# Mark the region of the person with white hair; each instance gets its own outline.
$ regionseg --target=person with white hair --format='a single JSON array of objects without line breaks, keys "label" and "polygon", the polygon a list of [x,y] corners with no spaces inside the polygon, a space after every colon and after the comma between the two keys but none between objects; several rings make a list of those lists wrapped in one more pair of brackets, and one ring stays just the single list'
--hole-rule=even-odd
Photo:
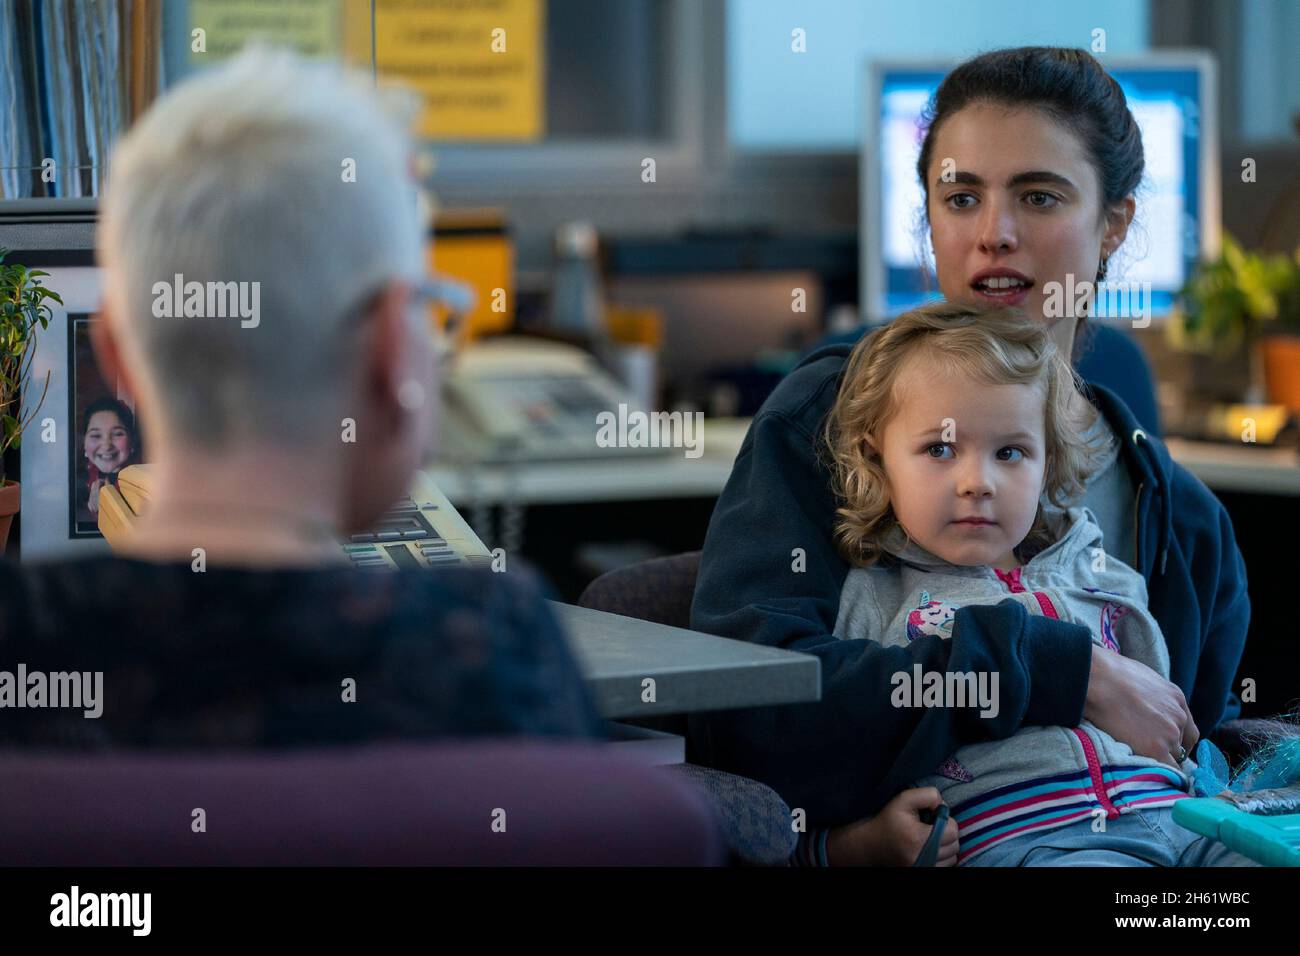
[{"label": "person with white hair", "polygon": [[163,96],[118,144],[111,158],[96,246],[106,275],[103,311],[92,338],[102,373],[130,391],[149,442],[154,483],[150,504],[124,550],[113,556],[0,568],[0,648],[6,661],[24,661],[27,671],[103,671],[103,713],[89,720],[78,710],[11,710],[0,724],[2,740],[80,745],[294,745],[405,736],[508,734],[599,738],[603,725],[534,574],[477,570],[357,572],[343,559],[338,538],[368,527],[406,490],[436,431],[439,359],[427,318],[424,242],[407,135],[410,107],[333,65],[259,48],[203,73]]}]

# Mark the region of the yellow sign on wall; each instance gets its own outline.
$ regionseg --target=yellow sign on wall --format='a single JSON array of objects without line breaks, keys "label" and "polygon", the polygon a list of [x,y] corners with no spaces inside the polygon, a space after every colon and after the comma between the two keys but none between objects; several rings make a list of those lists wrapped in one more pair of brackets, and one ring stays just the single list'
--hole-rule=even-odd
[{"label": "yellow sign on wall", "polygon": [[[544,134],[545,84],[545,0],[374,0],[374,50],[378,74],[398,79],[422,95],[424,106],[417,128],[418,135],[435,140],[537,140]],[[370,23],[347,8],[349,58],[356,62],[370,62]]]},{"label": "yellow sign on wall", "polygon": [[[233,56],[250,41],[259,40],[271,45],[288,47],[310,56],[331,56],[338,53],[340,44],[339,0],[283,0],[270,4],[262,0],[191,0],[189,21],[191,30],[188,40],[191,62],[196,66]],[[202,49],[196,49],[194,30],[203,30]]]}]

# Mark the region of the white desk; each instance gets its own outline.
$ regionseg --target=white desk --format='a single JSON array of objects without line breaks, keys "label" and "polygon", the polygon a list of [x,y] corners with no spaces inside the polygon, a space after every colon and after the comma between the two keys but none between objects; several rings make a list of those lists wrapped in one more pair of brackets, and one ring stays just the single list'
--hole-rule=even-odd
[{"label": "white desk", "polygon": [[468,474],[465,468],[445,463],[436,463],[425,472],[457,507],[477,503],[493,505],[510,500],[522,505],[555,504],[717,496],[726,483],[751,419],[705,419],[701,457],[686,459],[683,449],[666,449],[663,454],[523,464],[509,468],[497,465],[475,466]]},{"label": "white desk", "polygon": [[[651,717],[657,715],[817,701],[821,692],[820,660],[815,656],[744,642],[567,604],[548,602],[565,632],[600,712],[607,718]],[[643,680],[654,679],[655,702],[643,701]]]},{"label": "white desk", "polygon": [[[710,635],[558,602],[549,602],[569,641],[598,709],[605,718],[630,718],[815,701],[821,698],[820,660],[814,656]],[[682,736],[613,722],[609,729],[614,736],[613,748],[648,764],[672,764],[684,761],[685,741]],[[646,678],[654,680],[655,701],[644,700]]]},{"label": "white desk", "polygon": [[1173,458],[1202,480],[1211,489],[1218,491],[1294,496],[1300,496],[1300,456],[1294,449],[1276,449],[1190,441],[1172,438],[1165,441]]}]

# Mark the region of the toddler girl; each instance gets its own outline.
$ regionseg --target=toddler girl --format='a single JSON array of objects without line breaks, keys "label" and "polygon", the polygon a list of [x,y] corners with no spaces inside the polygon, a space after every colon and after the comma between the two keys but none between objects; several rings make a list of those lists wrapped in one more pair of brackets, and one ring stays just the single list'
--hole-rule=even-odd
[{"label": "toddler girl", "polygon": [[[1016,601],[1035,613],[1087,627],[1095,644],[1143,663],[1168,678],[1167,646],[1147,606],[1144,578],[1103,548],[1101,529],[1088,509],[1069,506],[1110,448],[1094,409],[1079,395],[1073,373],[1040,326],[1007,309],[983,313],[941,303],[904,314],[855,348],[826,427],[839,499],[835,543],[854,567],[844,581],[835,632],[841,639],[866,638],[888,646],[952,638],[961,606]],[[959,828],[958,862],[1000,865],[1030,862],[1088,862],[1231,865],[1248,861],[1171,823],[1168,807],[1188,794],[1191,763],[1181,751],[1163,761],[1145,757],[1085,720],[1078,727],[1024,726],[1011,737],[963,746],[917,784],[937,788]],[[943,674],[898,673],[891,700],[897,706],[969,707],[985,718],[998,715],[997,673]]]}]

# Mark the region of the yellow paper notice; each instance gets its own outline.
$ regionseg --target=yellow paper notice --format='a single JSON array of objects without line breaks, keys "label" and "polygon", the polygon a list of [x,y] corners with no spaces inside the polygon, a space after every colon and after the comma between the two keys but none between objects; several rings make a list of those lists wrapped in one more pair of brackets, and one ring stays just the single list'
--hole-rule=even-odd
[{"label": "yellow paper notice", "polygon": [[424,107],[416,130],[424,137],[439,140],[537,140],[544,134],[544,0],[375,0],[375,55],[379,74],[399,79],[422,95]]},{"label": "yellow paper notice", "polygon": [[[269,4],[261,0],[190,0],[190,60],[192,65],[199,66],[232,56],[250,41],[259,40],[271,45],[288,47],[310,56],[335,56],[340,50],[340,0],[283,0]],[[195,30],[202,30],[203,51],[196,50]]]}]

